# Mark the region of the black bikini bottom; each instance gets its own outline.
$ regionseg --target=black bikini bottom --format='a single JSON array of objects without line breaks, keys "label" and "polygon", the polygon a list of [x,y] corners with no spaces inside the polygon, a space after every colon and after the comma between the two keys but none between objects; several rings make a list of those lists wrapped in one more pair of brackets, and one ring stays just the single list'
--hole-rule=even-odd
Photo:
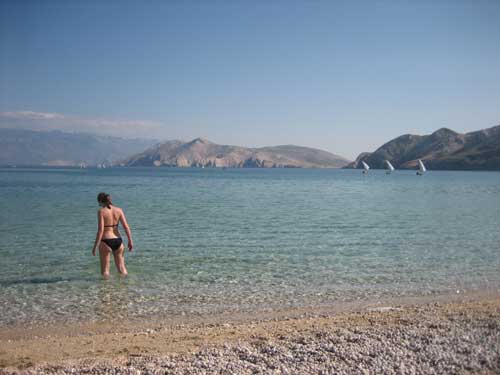
[{"label": "black bikini bottom", "polygon": [[102,243],[103,242],[109,246],[112,250],[112,251],[116,251],[117,250],[121,247],[122,243],[122,239],[123,238],[120,237],[116,238],[102,239]]}]

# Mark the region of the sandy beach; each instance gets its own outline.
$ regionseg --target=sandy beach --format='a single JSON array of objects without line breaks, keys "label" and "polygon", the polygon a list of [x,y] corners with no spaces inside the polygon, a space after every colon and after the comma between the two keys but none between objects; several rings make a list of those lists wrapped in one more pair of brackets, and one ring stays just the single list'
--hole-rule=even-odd
[{"label": "sandy beach", "polygon": [[81,373],[148,374],[233,374],[358,373],[435,374],[464,373],[481,374],[500,373],[500,294],[497,290],[484,293],[355,303],[326,307],[198,317],[182,317],[160,320],[76,324],[63,326],[48,326],[35,328],[9,327],[0,329],[0,374],[58,374]]}]

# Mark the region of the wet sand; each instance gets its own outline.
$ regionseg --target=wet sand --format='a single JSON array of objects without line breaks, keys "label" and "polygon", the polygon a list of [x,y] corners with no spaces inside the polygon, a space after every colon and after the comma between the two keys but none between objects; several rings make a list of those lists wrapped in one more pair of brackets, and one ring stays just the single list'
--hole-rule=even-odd
[{"label": "wet sand", "polygon": [[500,290],[479,293],[367,302],[347,303],[341,305],[258,312],[246,314],[226,314],[192,317],[172,317],[168,319],[90,323],[29,328],[21,327],[0,327],[0,373],[135,373],[210,374],[297,373],[500,373]]}]

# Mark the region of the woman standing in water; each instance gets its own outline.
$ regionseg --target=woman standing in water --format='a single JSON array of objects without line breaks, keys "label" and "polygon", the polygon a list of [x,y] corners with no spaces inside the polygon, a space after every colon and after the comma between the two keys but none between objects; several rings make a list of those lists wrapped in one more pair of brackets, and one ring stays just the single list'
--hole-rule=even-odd
[{"label": "woman standing in water", "polygon": [[118,271],[121,276],[125,277],[128,273],[125,266],[124,255],[124,245],[117,225],[121,223],[126,233],[128,240],[128,248],[131,252],[133,248],[133,243],[130,230],[123,210],[117,207],[112,204],[110,195],[102,192],[96,197],[98,202],[101,207],[98,211],[98,229],[94,246],[91,254],[95,257],[97,248],[99,248],[101,272],[104,279],[109,278],[111,253],[113,253],[115,264]]}]

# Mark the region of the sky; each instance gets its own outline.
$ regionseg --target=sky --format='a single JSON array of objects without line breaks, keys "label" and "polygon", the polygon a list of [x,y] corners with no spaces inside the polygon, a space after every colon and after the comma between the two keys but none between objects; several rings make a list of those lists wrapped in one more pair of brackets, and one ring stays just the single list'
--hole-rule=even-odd
[{"label": "sky", "polygon": [[469,0],[303,1],[216,1],[116,1],[0,0],[0,127],[78,131],[120,136],[188,140],[202,136],[214,142],[252,147],[283,144],[295,144],[323,149],[353,159],[361,152],[374,150],[387,141],[402,134],[428,134],[444,126],[463,133],[500,124],[500,1]]}]

